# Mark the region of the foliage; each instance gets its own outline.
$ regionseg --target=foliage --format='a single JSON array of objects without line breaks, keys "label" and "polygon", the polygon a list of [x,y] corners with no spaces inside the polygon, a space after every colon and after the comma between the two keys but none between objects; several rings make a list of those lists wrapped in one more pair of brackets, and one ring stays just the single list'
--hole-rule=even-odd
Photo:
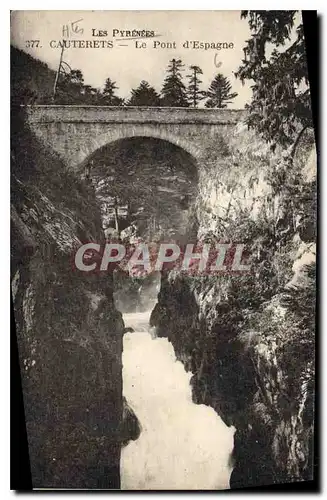
[{"label": "foliage", "polygon": [[205,106],[209,108],[226,108],[238,94],[234,92],[231,92],[232,88],[231,84],[227,77],[226,77],[220,73],[218,73],[213,80],[206,94],[209,99],[206,103]]},{"label": "foliage", "polygon": [[316,264],[311,264],[304,267],[304,271],[306,274],[307,279],[306,286],[293,285],[284,295],[282,299],[284,306],[288,308],[289,312],[293,314],[296,318],[295,325],[301,334],[301,339],[305,340],[313,349],[314,345],[315,319],[316,294],[315,292],[316,274]]},{"label": "foliage", "polygon": [[127,105],[132,106],[160,106],[160,98],[154,87],[150,86],[149,83],[143,80],[140,84],[136,89],[132,89],[131,93],[131,97],[127,103]]},{"label": "foliage", "polygon": [[102,94],[103,98],[103,102],[105,105],[114,106],[119,106],[123,105],[124,101],[123,99],[115,95],[115,92],[118,88],[116,84],[117,83],[113,81],[108,77],[105,82],[105,85]]},{"label": "foliage", "polygon": [[[267,141],[271,142],[273,149],[277,143],[284,145],[291,144],[299,130],[305,127],[311,126],[310,96],[308,82],[303,25],[301,23],[295,30],[295,40],[291,43],[292,32],[295,27],[295,19],[296,11],[242,11],[241,17],[248,19],[249,24],[252,34],[244,49],[244,58],[241,65],[235,75],[244,83],[246,79],[254,82],[252,86],[253,95],[251,103],[247,107],[249,111],[248,126],[258,131]],[[285,48],[287,41],[290,45]]]},{"label": "foliage", "polygon": [[101,95],[100,91],[89,85],[84,85],[84,78],[82,72],[77,69],[73,69],[68,72],[60,73],[54,98],[55,103],[60,104],[96,104],[100,101]]},{"label": "foliage", "polygon": [[82,72],[79,70],[72,69],[70,73],[67,75],[67,79],[72,83],[81,87],[83,86],[84,82],[84,78]]},{"label": "foliage", "polygon": [[[50,69],[47,65],[18,49],[11,47],[12,68],[11,77],[12,102],[19,104],[25,103],[30,104],[46,104],[51,103],[73,105],[97,105],[120,106],[128,105],[133,106],[156,106],[179,107],[198,106],[207,95],[206,91],[200,89],[202,69],[195,65],[190,66],[191,73],[187,76],[189,80],[187,90],[183,82],[182,75],[184,65],[180,59],[172,59],[169,63],[160,96],[148,82],[142,81],[138,88],[131,90],[131,98],[127,102],[116,94],[118,87],[115,81],[108,77],[102,90],[93,87],[85,83],[82,70],[71,68],[66,63],[62,62],[58,79],[56,80],[56,72]],[[227,96],[234,99],[234,92]],[[56,87],[54,93],[54,85],[56,81]]]},{"label": "foliage", "polygon": [[51,95],[55,78],[55,72],[48,67],[45,63],[35,59],[31,56],[18,48],[11,46],[10,54],[11,70],[11,101],[13,105],[40,103],[46,99],[51,102]]},{"label": "foliage", "polygon": [[183,66],[181,59],[175,59],[173,58],[170,62],[167,71],[167,75],[164,81],[163,86],[161,91],[162,105],[165,106],[188,107],[188,103],[186,89],[182,79],[181,71],[183,71],[184,64]]},{"label": "foliage", "polygon": [[191,74],[186,76],[189,78],[189,84],[187,90],[188,99],[191,106],[196,108],[201,100],[202,100],[206,97],[206,93],[204,91],[200,90],[200,86],[202,82],[198,76],[204,74],[199,66],[192,65],[190,66]]}]

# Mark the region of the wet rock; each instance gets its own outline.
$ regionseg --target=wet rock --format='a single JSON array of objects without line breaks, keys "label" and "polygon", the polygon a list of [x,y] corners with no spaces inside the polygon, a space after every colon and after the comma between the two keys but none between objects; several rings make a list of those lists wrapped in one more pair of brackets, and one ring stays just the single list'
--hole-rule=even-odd
[{"label": "wet rock", "polygon": [[141,433],[141,426],[139,421],[136,415],[131,407],[128,403],[125,397],[123,399],[123,416],[120,436],[122,445],[125,446],[132,440],[137,440]]},{"label": "wet rock", "polygon": [[132,333],[136,331],[131,327],[125,327],[123,332],[124,334],[127,333]]},{"label": "wet rock", "polygon": [[[314,242],[315,226],[315,154],[311,155],[301,177],[300,173],[312,146],[308,143],[298,150],[293,172],[289,172],[277,152],[274,160],[269,158],[269,149],[254,137],[250,140],[247,131],[238,129],[230,136],[229,145],[240,173],[235,176],[235,169],[227,169],[222,158],[200,178],[198,196],[196,202],[199,225],[198,238],[211,241],[246,241],[252,251],[253,273],[247,276],[208,276],[198,279],[173,271],[163,275],[157,304],[151,315],[150,323],[160,335],[166,335],[172,343],[177,357],[193,374],[191,378],[192,396],[195,403],[213,406],[226,424],[236,426],[235,445],[233,456],[234,468],[230,481],[233,488],[312,479],[313,430],[315,294],[315,266],[316,254]],[[287,182],[276,185],[276,164],[284,177],[290,176]],[[291,187],[297,194],[297,198],[289,192]]]}]

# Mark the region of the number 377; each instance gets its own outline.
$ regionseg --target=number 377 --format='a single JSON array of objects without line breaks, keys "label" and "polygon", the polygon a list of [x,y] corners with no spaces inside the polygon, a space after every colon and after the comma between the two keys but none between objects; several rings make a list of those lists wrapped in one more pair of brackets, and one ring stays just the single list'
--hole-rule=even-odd
[{"label": "number 377", "polygon": [[27,48],[32,48],[39,47],[40,41],[41,40],[27,40],[25,41],[26,47]]}]

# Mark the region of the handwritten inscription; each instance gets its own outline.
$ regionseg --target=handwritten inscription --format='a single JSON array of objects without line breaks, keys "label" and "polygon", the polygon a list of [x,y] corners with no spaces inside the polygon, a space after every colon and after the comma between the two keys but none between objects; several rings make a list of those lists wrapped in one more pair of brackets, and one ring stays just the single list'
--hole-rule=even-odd
[{"label": "handwritten inscription", "polygon": [[218,53],[216,53],[214,57],[214,64],[216,68],[220,68],[222,64],[222,62],[220,61],[218,61]]},{"label": "handwritten inscription", "polygon": [[80,19],[72,22],[70,23],[62,26],[62,34],[63,38],[68,38],[72,35],[77,34],[77,35],[81,35],[85,32],[84,31],[83,27],[81,27],[81,23],[84,19]]}]

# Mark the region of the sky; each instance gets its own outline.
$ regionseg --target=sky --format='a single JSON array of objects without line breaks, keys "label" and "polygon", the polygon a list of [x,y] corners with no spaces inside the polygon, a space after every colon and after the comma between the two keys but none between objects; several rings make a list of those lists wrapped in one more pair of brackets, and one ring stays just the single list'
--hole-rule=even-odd
[{"label": "sky", "polygon": [[[70,48],[64,51],[64,59],[73,69],[80,69],[83,73],[85,83],[101,89],[107,77],[115,81],[118,87],[117,94],[122,97],[129,97],[131,88],[137,87],[142,79],[147,81],[160,91],[169,59],[180,58],[185,65],[183,75],[189,75],[189,65],[199,65],[202,70],[203,89],[207,89],[215,75],[220,71],[231,80],[233,91],[239,94],[230,107],[241,108],[251,99],[251,91],[248,85],[242,86],[241,82],[235,79],[233,72],[237,70],[243,56],[243,48],[250,35],[247,20],[240,20],[240,11],[14,11],[11,20],[11,43],[17,47],[48,64],[50,68],[57,69],[62,48],[51,48],[50,44],[51,40],[60,41],[63,37],[63,27],[70,27],[70,40],[114,40],[114,48]],[[116,41],[112,34],[112,29],[127,30],[151,30],[162,36],[147,39],[147,45],[145,49],[135,47],[136,40]],[[224,42],[233,43],[234,47],[229,49],[189,49],[181,47],[186,40],[197,40],[211,43]],[[176,49],[161,48],[152,48],[153,40],[176,43]],[[92,37],[92,29],[106,30],[109,34],[104,37]],[[40,40],[38,47],[27,48],[27,40]],[[71,24],[75,21],[79,21],[74,27],[78,26],[79,33],[72,33]],[[64,33],[67,39],[67,29]]]},{"label": "sky", "polygon": [[[243,57],[243,47],[251,35],[246,19],[240,19],[240,11],[80,11],[12,11],[11,16],[11,43],[17,47],[48,64],[49,68],[57,70],[62,49],[57,44],[64,38],[71,40],[102,40],[115,42],[113,48],[70,48],[65,50],[63,60],[74,69],[81,69],[85,83],[97,88],[103,88],[106,78],[110,77],[118,86],[117,95],[128,99],[132,88],[136,88],[142,80],[146,80],[160,92],[169,60],[173,58],[181,58],[184,65],[184,83],[186,83],[190,65],[197,65],[204,71],[201,77],[203,84],[202,89],[206,90],[217,73],[220,72],[230,79],[232,90],[239,94],[229,107],[239,109],[251,100],[251,90],[248,82],[243,85],[233,74],[238,68]],[[139,40],[116,40],[121,36],[113,37],[113,30],[134,30],[153,30],[158,37]],[[195,40],[212,43],[225,42],[234,46],[229,49],[187,49],[182,46],[186,40]],[[108,31],[106,37],[93,37],[92,29]],[[38,47],[27,47],[29,40],[39,40]],[[176,48],[163,48],[163,43],[176,43]],[[153,48],[153,40],[162,42],[160,48]],[[147,48],[135,48],[143,41],[147,41]],[[78,29],[73,33],[72,28]]]}]

